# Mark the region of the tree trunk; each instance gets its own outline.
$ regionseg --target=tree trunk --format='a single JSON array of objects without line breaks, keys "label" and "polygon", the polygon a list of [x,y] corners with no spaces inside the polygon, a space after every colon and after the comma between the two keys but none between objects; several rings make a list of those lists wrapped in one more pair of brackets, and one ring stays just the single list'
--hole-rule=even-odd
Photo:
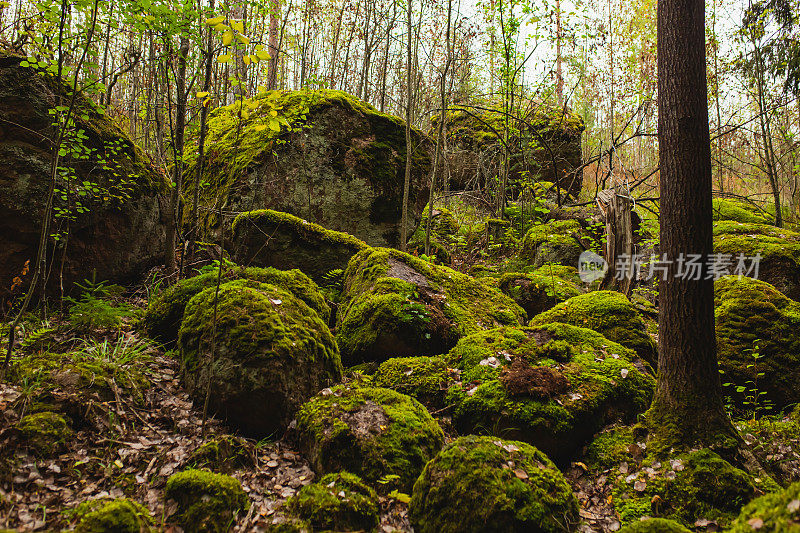
[{"label": "tree trunk", "polygon": [[[635,283],[635,265],[633,259],[634,250],[631,214],[632,203],[628,191],[613,189],[607,189],[599,193],[596,200],[606,222],[606,243],[604,256],[609,266],[599,288],[603,290],[615,290],[630,296]],[[625,265],[625,270],[619,276],[616,268],[618,259],[624,256],[631,260],[619,263]]]},{"label": "tree trunk", "polygon": [[406,145],[403,199],[402,203],[400,247],[402,251],[406,252],[408,238],[407,234],[408,224],[408,205],[411,175],[412,148],[411,143],[411,127],[413,98],[412,91],[412,7],[411,0],[408,0],[407,11],[407,43],[406,88],[406,114],[405,137]]},{"label": "tree trunk", "polygon": [[700,0],[660,0],[658,4],[658,124],[660,155],[660,248],[670,263],[668,272],[661,278],[659,292],[659,352],[657,389],[647,420],[652,435],[683,446],[692,443],[708,444],[736,434],[724,409],[716,355],[713,280],[705,279],[706,267],[697,280],[678,276],[676,259],[697,253],[704,265],[712,251],[712,180],[708,118],[704,20],[704,3]]},{"label": "tree trunk", "polygon": [[271,8],[268,41],[268,52],[270,56],[267,75],[267,81],[266,86],[267,90],[273,90],[277,89],[277,74],[279,57],[278,38],[280,9],[281,10],[280,0],[273,0]]}]

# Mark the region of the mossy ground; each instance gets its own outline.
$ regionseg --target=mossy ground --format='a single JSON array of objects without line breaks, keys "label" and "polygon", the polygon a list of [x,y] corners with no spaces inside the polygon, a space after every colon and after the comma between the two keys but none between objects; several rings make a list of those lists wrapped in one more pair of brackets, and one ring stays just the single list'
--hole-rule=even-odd
[{"label": "mossy ground", "polygon": [[304,405],[297,414],[297,425],[301,448],[317,473],[326,473],[344,470],[355,473],[374,486],[380,480],[387,480],[386,476],[395,477],[398,481],[384,484],[388,488],[397,485],[402,490],[409,491],[426,462],[434,456],[444,443],[444,433],[424,407],[412,398],[389,389],[352,384],[336,386],[317,395]]},{"label": "mossy ground", "polygon": [[[637,414],[646,410],[652,397],[655,383],[647,365],[637,366],[635,353],[593,331],[564,324],[549,324],[544,326],[525,328],[500,328],[465,337],[446,357],[447,363],[461,370],[461,383],[448,390],[446,403],[451,405],[454,424],[461,432],[484,432],[530,442],[562,462],[569,461],[582,444],[604,425],[615,420],[630,420]],[[567,388],[543,397],[514,395],[500,378],[503,371],[517,358],[534,367],[547,367],[564,376],[569,384]]]},{"label": "mossy ground", "polygon": [[305,486],[285,504],[288,512],[307,522],[316,530],[355,531],[361,530],[370,531],[377,527],[379,520],[378,494],[357,476],[346,472],[324,475],[318,482]]},{"label": "mossy ground", "polygon": [[22,444],[29,449],[36,455],[46,457],[65,451],[73,432],[65,418],[61,415],[53,412],[44,411],[24,416],[17,425],[16,430],[20,435]]},{"label": "mossy ground", "polygon": [[177,514],[171,519],[187,531],[195,531],[199,533],[225,533],[233,522],[235,514],[245,509],[248,504],[248,500],[238,481],[232,477],[200,470],[187,470],[170,476],[166,486],[165,496],[176,501],[178,505]]},{"label": "mossy ground", "polygon": [[414,488],[410,505],[411,522],[418,533],[520,531],[562,532],[571,530],[578,520],[578,505],[568,483],[545,454],[526,443],[500,440],[494,437],[467,436],[457,439],[445,447],[425,468]]},{"label": "mossy ground", "polygon": [[776,533],[786,533],[800,531],[800,483],[794,483],[785,489],[767,494],[756,499],[744,506],[736,520],[732,523],[729,532],[734,533],[750,533],[757,531]]},{"label": "mossy ground", "polygon": [[607,338],[635,351],[642,358],[654,366],[656,359],[656,344],[647,332],[646,325],[636,309],[625,295],[614,291],[594,291],[589,293],[573,297],[538,315],[529,322],[532,326],[555,322],[560,322],[595,330]]},{"label": "mossy ground", "polygon": [[100,499],[81,504],[69,514],[80,520],[74,531],[80,533],[142,533],[150,530],[152,519],[147,509],[137,503],[127,499],[106,500]]}]

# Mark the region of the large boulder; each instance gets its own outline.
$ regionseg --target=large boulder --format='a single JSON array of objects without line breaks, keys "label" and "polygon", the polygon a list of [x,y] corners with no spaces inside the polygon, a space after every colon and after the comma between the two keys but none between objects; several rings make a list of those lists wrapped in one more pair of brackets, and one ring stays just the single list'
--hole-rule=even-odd
[{"label": "large boulder", "polygon": [[275,286],[250,280],[237,280],[220,285],[218,297],[216,286],[205,289],[189,301],[180,330],[179,345],[185,367],[185,379],[193,395],[202,402],[210,386],[209,408],[246,435],[258,438],[274,435],[285,429],[302,403],[324,387],[340,379],[342,370],[338,349],[332,334],[316,312],[291,293]]},{"label": "large boulder", "polygon": [[754,406],[746,397],[758,395],[758,404],[762,409],[771,404],[774,409],[782,409],[800,401],[800,303],[788,298],[768,283],[744,277],[727,276],[715,281],[715,306],[717,350],[722,382],[732,384],[727,390],[736,406],[753,410]]},{"label": "large boulder", "polygon": [[589,248],[590,242],[588,234],[577,220],[568,219],[566,220],[554,220],[544,223],[534,225],[525,234],[519,254],[519,258],[536,267],[540,267],[546,263],[558,263],[563,265],[577,267],[580,255],[583,251]]},{"label": "large boulder", "polygon": [[436,266],[428,262],[393,249],[373,248],[360,252],[351,260],[345,273],[344,304],[337,316],[337,338],[346,366],[371,361],[379,362],[394,357],[438,355],[447,352],[464,335],[504,325],[520,325],[525,316],[524,311],[507,296],[482,279],[475,279],[446,267]]},{"label": "large boulder", "polygon": [[243,213],[237,216],[232,225],[232,237],[228,246],[234,260],[241,264],[289,269],[297,268],[318,282],[322,282],[330,271],[345,268],[353,255],[362,250],[368,248],[367,244],[347,233],[332,231],[289,214],[270,210],[259,210]]},{"label": "large boulder", "polygon": [[[730,274],[742,274],[760,279],[773,285],[791,299],[800,300],[800,233],[786,229],[764,224],[738,222],[730,220],[721,220],[714,223],[714,253],[730,255]],[[757,254],[761,256],[758,266],[758,274],[746,271],[753,265],[751,261],[745,261],[744,272],[737,272],[739,255],[743,255],[747,258],[756,256]]]},{"label": "large boulder", "polygon": [[[585,128],[583,120],[573,112],[539,102],[530,101],[522,121],[515,120],[513,124],[514,131],[507,141],[512,151],[510,183],[525,175],[556,183],[569,195],[576,197],[582,186],[582,174],[578,170],[582,163],[581,146],[581,135]],[[445,116],[447,137],[447,145],[451,147],[448,164],[450,178],[454,188],[468,188],[488,183],[502,164],[503,150],[504,114],[498,109],[481,109],[477,107],[450,107]],[[433,118],[435,132],[442,115],[438,115]]]},{"label": "large boulder", "polygon": [[[48,285],[51,294],[58,290],[61,272],[67,292],[74,282],[92,278],[117,282],[129,282],[163,260],[165,222],[162,217],[158,196],[167,190],[168,183],[130,139],[100,108],[79,92],[75,97],[74,124],[61,147],[51,232],[59,240],[49,239],[48,265],[54,262]],[[69,105],[71,88],[52,75],[32,66],[21,66],[23,58],[0,54],[0,301],[22,293],[28,285],[32,275],[51,175],[52,145],[57,133],[52,114],[57,106]]]},{"label": "large boulder", "polygon": [[344,472],[325,475],[317,482],[301,488],[295,496],[288,500],[286,506],[289,512],[302,520],[306,520],[316,531],[372,531],[378,526],[379,516],[378,495],[356,475]]},{"label": "large boulder", "polygon": [[461,371],[461,381],[449,389],[446,402],[450,406],[454,424],[461,433],[471,433],[486,427],[513,438],[529,442],[545,452],[556,462],[565,463],[572,459],[581,446],[606,424],[632,420],[649,406],[655,385],[649,366],[638,359],[635,353],[593,331],[564,324],[550,324],[534,328],[499,328],[464,337],[446,357],[447,363]]},{"label": "large boulder", "polygon": [[768,213],[754,205],[741,201],[730,199],[716,198],[712,201],[713,221],[721,221],[726,220],[744,223],[769,224],[773,221]]},{"label": "large boulder", "polygon": [[534,317],[529,324],[533,326],[556,322],[564,323],[597,331],[607,338],[635,351],[639,356],[655,366],[657,351],[655,342],[647,332],[646,324],[636,308],[624,294],[614,291],[595,291],[573,297]]},{"label": "large boulder", "polygon": [[785,489],[767,494],[752,501],[743,507],[738,517],[733,523],[728,531],[732,533],[750,533],[757,531],[764,533],[797,533],[800,529],[800,483],[794,483]]},{"label": "large boulder", "polygon": [[408,492],[424,466],[444,445],[444,434],[437,423],[420,403],[406,395],[388,389],[348,384],[326,389],[303,405],[297,416],[297,428],[300,447],[314,470],[319,474],[346,470],[356,474],[374,486],[381,480],[385,486],[397,486],[404,492]]},{"label": "large boulder", "polygon": [[299,270],[280,270],[273,268],[235,267],[223,269],[221,278],[217,269],[195,276],[181,280],[151,299],[142,321],[145,330],[149,337],[170,346],[176,342],[187,304],[197,294],[208,288],[216,286],[218,280],[222,283],[238,279],[247,279],[274,285],[290,292],[316,312],[327,325],[330,318],[331,310],[320,293],[318,286]]},{"label": "large boulder", "polygon": [[470,435],[457,439],[448,445],[428,464],[415,484],[410,505],[410,519],[416,533],[441,533],[520,532],[559,533],[572,531],[579,521],[577,501],[566,479],[545,454],[526,443]]},{"label": "large boulder", "polygon": [[[526,311],[528,318],[532,318],[538,314],[550,309],[556,305],[582,293],[580,285],[568,277],[563,275],[563,271],[570,269],[574,271],[574,267],[566,267],[558,265],[546,265],[530,273],[510,272],[502,275],[499,281],[499,288],[510,297]],[[553,270],[552,275],[547,270]]]},{"label": "large boulder", "polygon": [[[399,245],[406,154],[404,122],[399,118],[379,112],[368,104],[340,91],[323,90],[265,91],[251,100],[215,109],[209,118],[206,157],[199,193],[201,234],[212,235],[219,229],[217,209],[242,212],[266,208],[289,213],[336,231],[345,231],[372,245]],[[415,128],[412,132],[413,151],[409,197],[410,233],[428,199],[429,141]],[[197,169],[197,151],[187,153],[187,194],[191,197]],[[190,223],[190,214],[187,208],[184,223]]]}]

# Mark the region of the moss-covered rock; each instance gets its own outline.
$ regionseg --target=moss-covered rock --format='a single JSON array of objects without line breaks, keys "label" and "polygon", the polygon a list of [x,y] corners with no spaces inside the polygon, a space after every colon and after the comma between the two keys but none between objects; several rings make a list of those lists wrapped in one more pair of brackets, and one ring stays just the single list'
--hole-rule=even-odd
[{"label": "moss-covered rock", "polygon": [[272,435],[285,429],[299,406],[323,387],[340,379],[342,370],[337,345],[327,326],[312,309],[289,292],[271,285],[250,280],[235,280],[220,286],[216,307],[216,287],[207,288],[192,298],[187,306],[180,332],[179,343],[185,367],[185,379],[193,395],[201,401],[205,398],[207,385],[211,387],[210,409],[247,435],[259,438]]},{"label": "moss-covered rock", "polygon": [[548,277],[546,265],[534,273],[506,273],[499,279],[499,288],[525,310],[529,319],[551,308],[556,305],[582,293],[578,285],[572,281],[566,280],[554,274]]},{"label": "moss-covered rock", "polygon": [[741,512],[728,531],[732,533],[751,533],[755,531],[767,533],[795,533],[800,531],[800,483],[794,483],[785,489],[762,496],[752,501],[742,508]]},{"label": "moss-covered rock", "polygon": [[737,406],[742,407],[746,395],[751,394],[756,390],[761,394],[759,401],[763,407],[769,401],[776,409],[782,409],[797,402],[800,389],[800,303],[788,298],[768,283],[744,277],[727,276],[715,281],[715,309],[718,359],[723,383],[733,383],[729,393]]},{"label": "moss-covered rock", "polygon": [[461,336],[502,325],[518,325],[524,318],[524,311],[509,298],[483,279],[475,279],[445,267],[435,266],[425,261],[393,249],[373,248],[360,252],[351,261],[345,273],[344,305],[340,309],[337,319],[337,338],[345,364],[351,365],[366,361],[380,361],[394,357],[439,355],[452,348]]},{"label": "moss-covered rock", "polygon": [[[731,259],[730,270],[732,274],[742,274],[757,278],[773,285],[784,294],[793,299],[800,300],[800,233],[790,230],[763,224],[743,223],[727,220],[714,222],[714,253],[729,255]],[[748,259],[745,263],[743,272],[736,272],[739,256],[744,255],[747,259],[757,255],[761,256],[756,277],[755,273],[746,273],[753,263]]]},{"label": "moss-covered rock", "polygon": [[429,408],[440,408],[443,404],[446,391],[454,379],[453,372],[448,367],[443,357],[437,356],[433,357],[419,357],[391,358],[380,364],[372,376],[372,384],[379,387],[389,388],[410,396],[416,399]]},{"label": "moss-covered rock", "polygon": [[590,468],[609,472],[608,482],[612,487],[612,501],[623,525],[634,524],[642,517],[649,516],[672,519],[690,528],[700,518],[717,521],[720,526],[727,526],[738,513],[740,508],[758,494],[775,489],[777,485],[766,476],[755,477],[734,466],[710,449],[688,450],[667,449],[655,451],[647,443],[636,443],[630,428],[614,428],[595,439],[586,449],[586,461]]},{"label": "moss-covered rock", "polygon": [[230,476],[199,470],[190,469],[172,475],[167,481],[164,496],[177,502],[177,513],[170,519],[188,531],[203,533],[223,533],[229,530],[236,514],[247,507],[248,500],[238,480]]},{"label": "moss-covered rock", "polygon": [[[437,261],[446,264],[450,262],[451,254],[456,243],[460,225],[451,211],[442,207],[433,209],[430,240],[430,255],[436,257]],[[418,255],[424,253],[428,221],[428,205],[423,211],[419,225],[410,238],[408,244],[408,250]]]},{"label": "moss-covered rock", "polygon": [[67,448],[69,442],[74,433],[63,416],[52,412],[45,411],[28,415],[22,418],[15,427],[21,438],[21,443],[37,456],[48,457],[64,452]]},{"label": "moss-covered rock", "polygon": [[216,472],[229,473],[237,469],[255,466],[255,450],[246,440],[240,437],[229,435],[223,435],[214,438],[203,444],[193,451],[186,462],[194,468],[206,468]]},{"label": "moss-covered rock", "polygon": [[766,224],[770,224],[772,220],[767,212],[758,208],[754,205],[740,201],[729,199],[716,198],[712,200],[713,217],[714,221],[721,221],[726,220],[744,223]]},{"label": "moss-covered rock", "polygon": [[152,520],[148,511],[144,506],[127,499],[118,499],[114,500],[97,500],[80,504],[74,514],[81,519],[75,529],[76,533],[142,533],[150,530],[150,525]]},{"label": "moss-covered rock", "polygon": [[545,454],[526,443],[500,440],[493,437],[468,436],[457,439],[445,447],[425,468],[414,486],[410,507],[410,520],[417,533],[438,533],[516,531],[556,532],[571,531],[578,522],[578,503],[567,481]]},{"label": "moss-covered rock", "polygon": [[621,293],[613,291],[595,291],[571,298],[538,315],[531,320],[530,325],[534,326],[555,322],[560,322],[594,330],[611,340],[633,350],[642,358],[654,365],[657,354],[655,342],[649,334],[642,318],[628,298]]},{"label": "moss-covered rock", "polygon": [[[193,297],[205,289],[216,286],[219,275],[218,269],[182,280],[164,290],[150,301],[142,322],[148,336],[163,343],[170,345],[176,342],[186,306]],[[223,269],[221,283],[238,279],[247,279],[274,285],[290,292],[315,311],[324,322],[328,323],[330,319],[330,308],[320,293],[317,285],[307,276],[298,270],[280,270],[273,268],[243,267],[236,266]]]},{"label": "moss-covered rock", "polygon": [[352,256],[368,247],[365,243],[347,233],[332,231],[289,214],[270,210],[260,210],[242,213],[235,218],[232,229],[233,235],[229,246],[233,251],[232,257],[237,262],[284,269],[296,268],[320,283],[330,271],[346,268],[348,262]]},{"label": "moss-covered rock", "polygon": [[396,476],[401,490],[408,491],[424,466],[439,450],[444,443],[444,433],[425,408],[413,398],[388,389],[351,384],[337,386],[323,391],[304,405],[297,414],[297,427],[301,449],[317,473],[327,473],[345,470],[355,473],[373,485],[386,476]]},{"label": "moss-covered rock", "polygon": [[633,522],[619,530],[620,533],[690,533],[690,530],[674,520],[659,518],[649,518]]},{"label": "moss-covered rock", "polygon": [[535,225],[525,234],[519,254],[520,258],[537,267],[549,262],[562,264],[569,266],[578,265],[580,255],[588,246],[587,235],[578,221],[569,219],[570,220],[555,220],[545,223]]},{"label": "moss-covered rock", "polygon": [[[522,123],[515,122],[507,142],[512,152],[510,181],[514,183],[521,178],[539,177],[550,182],[558,182],[560,188],[576,198],[582,187],[582,178],[575,171],[581,164],[581,135],[585,127],[581,117],[569,110],[539,102],[525,102],[522,107],[528,109]],[[505,126],[504,115],[498,105],[490,103],[482,103],[478,105],[460,108],[451,106],[445,115],[448,146],[458,147],[448,157],[448,175],[454,188],[471,188],[491,179],[491,174],[485,176],[484,169],[491,171],[501,168]],[[440,114],[432,117],[432,133],[438,131],[437,125],[441,118]]]},{"label": "moss-covered rock", "polygon": [[[401,119],[378,111],[368,104],[340,91],[323,90],[264,91],[252,99],[216,109],[210,114],[203,175],[200,184],[200,220],[204,235],[212,235],[219,227],[216,213],[220,201],[224,210],[240,212],[266,208],[289,213],[336,231],[345,231],[372,245],[399,246],[399,241],[406,155],[405,124]],[[409,193],[410,233],[428,199],[429,143],[421,132],[412,128],[411,180]],[[191,198],[197,170],[197,151],[188,151],[186,170],[187,197]],[[184,223],[190,223],[189,210],[185,210]],[[197,138],[189,137],[189,145]]]},{"label": "moss-covered rock", "polygon": [[364,483],[358,476],[345,472],[327,474],[317,482],[304,487],[286,503],[288,511],[306,521],[316,530],[353,531],[372,531],[379,523],[378,497],[375,491]]},{"label": "moss-covered rock", "polygon": [[532,328],[498,328],[466,337],[445,357],[449,364],[461,370],[461,383],[450,388],[447,396],[456,428],[463,433],[490,431],[533,444],[558,462],[567,463],[586,441],[605,424],[617,421],[631,420],[649,406],[655,385],[647,364],[639,362],[635,353],[593,331],[564,324],[556,323]]},{"label": "moss-covered rock", "polygon": [[[62,169],[55,185],[59,191],[54,200],[54,211],[62,215],[51,228],[54,233],[60,231],[66,216],[70,217],[69,249],[62,267],[62,245],[68,239],[59,239],[51,259],[60,274],[50,276],[49,291],[57,295],[63,275],[64,288],[71,293],[73,283],[91,279],[125,282],[132,281],[151,267],[163,261],[165,222],[160,216],[159,195],[166,191],[168,182],[116,123],[80,92],[75,99],[74,128],[82,137],[68,136],[62,146],[67,153],[58,161]],[[56,135],[52,117],[56,106],[69,104],[72,87],[52,74],[31,66],[20,66],[24,58],[3,53],[0,57],[0,301],[21,294],[30,282],[50,180],[53,140]]]}]

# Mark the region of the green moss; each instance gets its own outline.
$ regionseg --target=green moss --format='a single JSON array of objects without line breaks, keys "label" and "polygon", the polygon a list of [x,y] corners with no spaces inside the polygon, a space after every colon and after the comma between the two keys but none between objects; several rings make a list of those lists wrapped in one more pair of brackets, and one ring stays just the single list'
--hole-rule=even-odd
[{"label": "green moss", "polygon": [[414,399],[389,389],[351,385],[339,385],[317,395],[304,405],[297,414],[297,427],[302,449],[316,472],[325,473],[346,470],[357,474],[372,485],[386,476],[397,476],[400,489],[408,491],[426,462],[432,458],[445,442],[443,432],[425,408]]},{"label": "green moss", "polygon": [[78,533],[139,533],[150,530],[151,518],[147,509],[138,503],[126,499],[98,500],[81,504],[74,514],[81,519],[75,530]]},{"label": "green moss", "polygon": [[254,466],[254,452],[248,442],[242,438],[229,435],[224,435],[215,438],[201,445],[191,453],[187,462],[195,468],[207,468],[217,472],[228,473],[239,468]]},{"label": "green moss", "polygon": [[[430,239],[431,255],[435,256],[440,263],[449,263],[452,252],[457,242],[457,238],[460,229],[460,225],[450,210],[440,207],[433,210],[433,221],[431,225],[431,234]],[[428,205],[422,210],[422,217],[419,224],[409,240],[408,248],[412,253],[423,254],[428,222]]]},{"label": "green moss", "polygon": [[[461,383],[448,390],[446,402],[452,406],[453,421],[461,432],[490,432],[529,442],[542,449],[558,462],[566,462],[603,425],[616,421],[630,420],[648,407],[655,387],[654,378],[634,365],[635,353],[593,331],[564,324],[555,323],[533,328],[499,328],[466,337],[445,357],[449,364],[461,370]],[[499,377],[515,358],[520,358],[531,366],[552,368],[563,375],[569,383],[568,387],[544,397],[512,395]]]},{"label": "green moss", "polygon": [[546,275],[547,267],[542,267],[539,273],[506,273],[499,279],[499,288],[525,310],[529,318],[549,309],[558,304],[582,293],[578,285],[555,275],[550,276]]},{"label": "green moss", "polygon": [[729,199],[721,199],[717,198],[712,200],[713,217],[715,221],[727,220],[744,223],[767,224],[771,223],[771,217],[765,212],[750,204]]},{"label": "green moss", "polygon": [[187,531],[215,533],[223,533],[229,530],[237,513],[245,509],[249,502],[238,480],[229,476],[191,469],[173,475],[168,479],[165,490],[166,498],[173,499],[178,505],[177,512],[173,520]]},{"label": "green moss", "polygon": [[443,357],[408,357],[406,358],[391,358],[380,364],[372,377],[372,384],[379,387],[389,388],[410,396],[416,399],[426,406],[438,408],[442,406],[447,388],[453,382],[453,377]]},{"label": "green moss", "polygon": [[519,254],[520,258],[537,267],[549,262],[559,263],[570,266],[578,264],[578,258],[585,248],[581,244],[581,239],[585,238],[585,233],[581,225],[575,220],[556,220],[546,223],[534,225],[525,235]]},{"label": "green moss", "polygon": [[525,443],[501,440],[491,437],[468,436],[459,438],[445,447],[425,468],[415,485],[410,505],[410,520],[417,533],[437,533],[519,531],[559,532],[571,530],[578,521],[578,503],[566,480],[544,453]]},{"label": "green moss", "polygon": [[764,495],[748,503],[741,511],[729,530],[732,533],[751,533],[755,531],[774,533],[786,533],[800,531],[800,483],[795,483],[783,490]]},{"label": "green moss", "polygon": [[351,260],[345,273],[344,305],[340,309],[338,321],[337,338],[345,361],[350,365],[365,361],[380,361],[395,356],[439,355],[450,349],[461,336],[501,325],[520,324],[525,312],[509,298],[493,287],[490,281],[475,279],[445,267],[435,265],[396,250],[384,248],[372,248],[360,252]]},{"label": "green moss", "polygon": [[[216,286],[219,272],[215,269],[209,272],[180,281],[165,290],[149,302],[148,308],[143,319],[144,329],[150,337],[166,344],[170,344],[176,341],[186,306],[191,298],[205,289]],[[299,270],[279,270],[274,268],[236,267],[224,269],[222,283],[237,279],[247,279],[274,285],[290,292],[305,303],[318,314],[326,324],[330,319],[330,308],[322,297],[316,284]]]},{"label": "green moss", "polygon": [[23,442],[36,456],[49,457],[60,453],[66,450],[68,443],[74,434],[64,417],[56,413],[46,411],[24,416],[15,427]]},{"label": "green moss", "polygon": [[[341,378],[342,368],[336,343],[327,326],[311,308],[287,291],[268,284],[250,280],[236,280],[220,285],[218,296],[216,287],[207,288],[192,298],[187,306],[179,337],[179,344],[186,370],[185,378],[195,398],[204,398],[207,383],[213,388],[210,407],[246,434],[261,438],[284,429],[301,403],[322,387]],[[210,360],[212,344],[215,350],[215,360]]]},{"label": "green moss", "polygon": [[596,291],[574,297],[538,315],[531,320],[530,325],[534,326],[555,322],[560,322],[595,330],[607,338],[634,350],[641,358],[655,365],[657,351],[654,340],[648,335],[644,321],[626,296],[614,291]]},{"label": "green moss", "polygon": [[647,518],[647,519],[634,522],[619,530],[622,533],[690,533],[690,530],[674,520],[659,518]]},{"label": "green moss", "polygon": [[722,383],[733,383],[726,390],[737,407],[744,408],[745,396],[756,389],[763,394],[760,401],[763,408],[769,402],[777,409],[782,409],[797,401],[797,392],[800,388],[800,304],[786,297],[769,284],[764,282],[742,277],[727,276],[715,281],[715,309],[718,361],[723,374]]},{"label": "green moss", "polygon": [[375,491],[363,483],[358,476],[345,472],[325,475],[320,481],[304,487],[286,503],[288,511],[307,521],[315,530],[355,531],[360,530],[372,531],[379,524],[378,496]]}]

